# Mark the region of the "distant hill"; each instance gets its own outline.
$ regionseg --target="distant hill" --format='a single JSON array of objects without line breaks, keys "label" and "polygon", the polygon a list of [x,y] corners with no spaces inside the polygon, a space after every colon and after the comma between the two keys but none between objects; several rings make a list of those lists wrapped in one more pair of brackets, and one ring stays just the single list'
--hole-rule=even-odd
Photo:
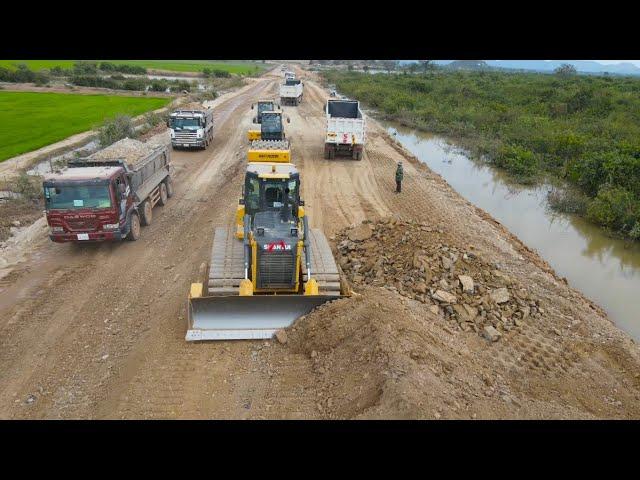
[{"label": "distant hill", "polygon": [[483,60],[455,60],[444,66],[448,69],[461,70],[485,70],[489,68],[489,65]]},{"label": "distant hill", "polygon": [[[526,70],[544,72],[551,72],[564,63],[568,63],[574,65],[578,72],[589,73],[601,73],[608,72],[613,74],[628,75],[640,75],[640,68],[633,64],[628,62],[622,62],[615,64],[610,64],[606,65],[595,61],[585,60],[485,60],[486,66],[497,68]],[[442,66],[450,66],[462,61],[446,60],[436,60],[435,63]]]}]

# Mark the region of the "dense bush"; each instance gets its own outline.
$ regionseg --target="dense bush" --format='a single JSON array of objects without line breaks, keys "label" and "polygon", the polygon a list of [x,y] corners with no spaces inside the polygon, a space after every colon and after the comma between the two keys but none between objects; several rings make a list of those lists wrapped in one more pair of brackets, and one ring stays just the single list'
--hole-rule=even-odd
[{"label": "dense bush", "polygon": [[231,76],[230,72],[223,70],[206,68],[206,66],[203,70],[203,73],[205,77],[223,78],[230,78]]},{"label": "dense bush", "polygon": [[80,61],[74,63],[73,72],[74,75],[96,75],[98,71],[98,64],[95,62]]},{"label": "dense bush", "polygon": [[99,70],[106,72],[117,72],[136,75],[144,75],[148,72],[145,67],[133,65],[123,64],[116,64],[109,62],[101,62],[99,65]]},{"label": "dense bush", "polygon": [[[528,73],[438,71],[409,75],[374,75],[333,70],[323,72],[328,83],[335,84],[341,92],[378,111],[384,117],[397,120],[406,125],[454,137],[473,153],[510,172],[520,181],[531,182],[540,174],[547,173],[572,183],[586,196],[574,207],[594,222],[631,237],[640,238],[640,144],[640,79],[631,77],[613,77],[578,75],[563,71],[556,75]],[[557,204],[566,207],[566,199],[556,196]]]},{"label": "dense bush", "polygon": [[137,135],[134,126],[132,118],[127,115],[121,115],[112,119],[106,120],[100,128],[98,137],[99,139],[100,146],[104,148],[126,137],[133,138]]},{"label": "dense bush", "polygon": [[146,77],[140,78],[127,78],[120,74],[116,74],[108,77],[104,77],[96,75],[75,75],[69,80],[73,85],[135,91],[145,91],[148,86],[151,91],[165,92],[169,88],[171,92],[191,91],[192,85],[188,82],[180,80],[179,81],[159,80],[150,80]]},{"label": "dense bush", "polygon": [[93,87],[108,88],[113,89],[117,89],[121,88],[121,83],[113,78],[102,77],[94,75],[77,75],[70,78],[70,83],[78,86]]},{"label": "dense bush", "polygon": [[24,64],[19,64],[15,69],[11,69],[0,67],[0,81],[19,83],[35,83],[41,85],[49,82],[49,76],[46,71],[36,72],[31,70]]}]

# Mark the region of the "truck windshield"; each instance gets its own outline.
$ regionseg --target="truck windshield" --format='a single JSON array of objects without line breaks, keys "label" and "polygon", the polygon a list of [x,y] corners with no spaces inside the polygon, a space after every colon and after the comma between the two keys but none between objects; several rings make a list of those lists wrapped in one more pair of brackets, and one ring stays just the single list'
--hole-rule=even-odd
[{"label": "truck windshield", "polygon": [[197,118],[171,118],[170,124],[171,128],[178,129],[189,129],[200,128],[200,120]]},{"label": "truck windshield", "polygon": [[111,208],[111,201],[109,189],[107,185],[63,185],[54,187],[44,187],[45,203],[46,209],[71,209],[94,208]]},{"label": "truck windshield", "polygon": [[270,133],[277,133],[282,130],[281,125],[281,119],[279,115],[263,115],[262,120],[262,131]]}]

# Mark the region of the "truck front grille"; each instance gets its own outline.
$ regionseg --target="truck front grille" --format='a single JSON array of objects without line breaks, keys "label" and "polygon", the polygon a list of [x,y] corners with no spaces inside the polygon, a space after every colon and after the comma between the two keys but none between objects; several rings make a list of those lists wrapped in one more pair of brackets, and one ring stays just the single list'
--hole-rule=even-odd
[{"label": "truck front grille", "polygon": [[98,221],[95,219],[80,219],[78,220],[68,220],[67,224],[70,231],[80,231],[84,232],[89,231],[96,231]]},{"label": "truck front grille", "polygon": [[182,144],[187,144],[196,143],[198,141],[196,132],[188,131],[176,131],[173,140],[172,138],[173,143]]},{"label": "truck front grille", "polygon": [[289,289],[294,286],[295,276],[295,256],[294,252],[260,252],[258,256],[258,288]]}]

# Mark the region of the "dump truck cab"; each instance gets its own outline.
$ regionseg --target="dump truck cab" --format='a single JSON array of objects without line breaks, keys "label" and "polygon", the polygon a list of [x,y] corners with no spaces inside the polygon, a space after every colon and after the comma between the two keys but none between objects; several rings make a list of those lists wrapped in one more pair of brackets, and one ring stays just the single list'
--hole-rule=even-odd
[{"label": "dump truck cab", "polygon": [[177,110],[171,113],[167,122],[167,126],[170,130],[171,144],[173,148],[206,148],[211,142],[213,138],[213,110],[209,108],[203,108],[199,110],[189,109],[183,109]]},{"label": "dump truck cab", "polygon": [[121,240],[128,235],[130,227],[128,220],[129,214],[134,207],[134,201],[131,194],[131,187],[124,168],[117,166],[97,166],[82,168],[71,168],[64,172],[47,175],[43,183],[46,216],[50,229],[50,239],[55,242],[86,241]]}]

